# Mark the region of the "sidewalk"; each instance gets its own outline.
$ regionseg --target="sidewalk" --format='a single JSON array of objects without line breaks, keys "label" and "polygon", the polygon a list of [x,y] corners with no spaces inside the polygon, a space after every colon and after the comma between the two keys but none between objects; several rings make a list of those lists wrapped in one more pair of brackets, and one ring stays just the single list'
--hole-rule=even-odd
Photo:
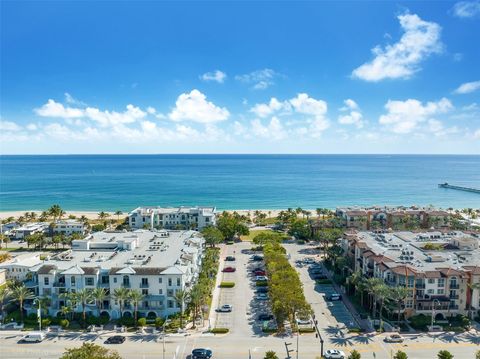
[{"label": "sidewalk", "polygon": [[226,249],[225,245],[221,244],[220,246],[219,259],[219,263],[218,272],[216,278],[215,286],[212,293],[212,299],[208,319],[209,325],[208,329],[216,328],[215,327],[217,315],[216,309],[218,308],[219,304],[220,292],[221,288],[219,287],[223,277],[223,273],[221,271],[223,267],[223,259],[225,256]]}]

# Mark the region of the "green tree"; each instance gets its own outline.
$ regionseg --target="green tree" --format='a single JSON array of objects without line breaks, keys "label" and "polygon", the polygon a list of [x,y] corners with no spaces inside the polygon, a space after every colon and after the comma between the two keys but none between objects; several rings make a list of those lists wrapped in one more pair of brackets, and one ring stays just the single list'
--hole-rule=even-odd
[{"label": "green tree", "polygon": [[16,285],[12,288],[11,295],[11,300],[18,303],[20,312],[21,320],[22,324],[24,320],[24,303],[26,300],[30,300],[35,298],[34,294],[23,284],[18,284],[20,285]]},{"label": "green tree", "polygon": [[282,241],[283,237],[282,235],[276,232],[269,231],[265,231],[260,233],[253,238],[253,243],[256,245],[262,246],[267,243],[272,242],[280,243]]},{"label": "green tree", "polygon": [[110,215],[109,213],[102,211],[99,213],[98,214],[98,218],[101,220],[103,220],[109,217]]},{"label": "green tree", "polygon": [[129,291],[128,297],[128,301],[133,305],[134,311],[134,319],[135,325],[137,325],[138,309],[139,305],[145,296],[138,290],[133,289]]},{"label": "green tree", "polygon": [[384,330],[383,329],[383,321],[382,317],[383,313],[383,307],[385,302],[389,297],[391,290],[388,286],[383,283],[378,285],[377,285],[375,289],[376,300],[380,302],[379,318],[380,320],[380,331]]},{"label": "green tree", "polygon": [[276,354],[276,352],[272,351],[267,351],[264,357],[264,359],[279,359],[279,358]]},{"label": "green tree", "polygon": [[308,220],[304,219],[297,219],[292,222],[288,231],[289,235],[294,236],[298,239],[303,240],[309,239],[311,237],[312,233],[310,225]]},{"label": "green tree", "polygon": [[10,299],[12,293],[11,293],[10,289],[6,286],[0,288],[0,312],[2,319],[2,323],[5,317],[5,307]]},{"label": "green tree", "polygon": [[68,349],[63,354],[59,359],[121,359],[121,358],[117,351],[107,349],[99,345],[91,343],[83,343],[81,347]]},{"label": "green tree", "polygon": [[65,213],[61,207],[57,204],[53,204],[48,210],[48,214],[53,217],[53,222],[57,221],[56,220],[61,218]]},{"label": "green tree", "polygon": [[358,351],[354,350],[350,353],[350,354],[347,359],[361,359],[361,355]]},{"label": "green tree", "polygon": [[212,246],[210,247],[215,247],[216,245],[221,243],[224,239],[224,236],[222,232],[217,228],[213,226],[206,226],[201,232],[205,240],[206,244]]},{"label": "green tree", "polygon": [[103,303],[108,297],[107,293],[105,289],[106,288],[104,288],[99,287],[92,290],[92,297],[95,301],[96,307],[97,305],[98,315],[100,315],[100,313],[103,308]]},{"label": "green tree", "polygon": [[119,210],[118,210],[114,213],[117,217],[117,221],[119,221],[119,217],[123,214],[123,212]]},{"label": "green tree", "polygon": [[118,301],[120,309],[120,317],[123,317],[123,312],[125,304],[125,303],[128,299],[129,295],[129,289],[121,287],[120,288],[116,288],[113,293],[113,298],[117,301]]},{"label": "green tree", "polygon": [[408,357],[406,353],[402,351],[398,350],[400,351],[397,351],[393,358],[394,359],[408,359]]},{"label": "green tree", "polygon": [[454,357],[449,351],[445,350],[442,350],[438,352],[437,357],[439,359],[453,359]]},{"label": "green tree", "polygon": [[378,286],[383,284],[384,283],[382,279],[373,277],[372,278],[368,278],[366,281],[366,290],[369,295],[370,299],[370,306],[372,310],[372,317],[375,318],[376,300],[376,290]]},{"label": "green tree", "polygon": [[480,350],[478,351],[477,351],[475,355],[475,359],[480,359]]},{"label": "green tree", "polygon": [[398,286],[393,288],[390,293],[389,300],[397,305],[397,320],[399,324],[400,322],[400,316],[401,306],[404,302],[410,292],[411,291],[407,288],[402,286]]},{"label": "green tree", "polygon": [[181,309],[180,322],[180,328],[184,329],[183,328],[183,320],[185,307],[185,303],[188,299],[188,292],[180,289],[176,291],[174,297],[177,304]]},{"label": "green tree", "polygon": [[79,290],[75,293],[75,296],[77,300],[77,303],[81,305],[82,311],[82,315],[84,326],[86,323],[86,310],[87,304],[91,303],[93,299],[92,292],[92,290],[84,288]]},{"label": "green tree", "polygon": [[221,231],[223,235],[226,240],[230,240],[234,239],[238,235],[249,235],[249,228],[245,225],[246,219],[235,212],[231,214],[227,212],[223,212],[217,219],[217,228]]}]

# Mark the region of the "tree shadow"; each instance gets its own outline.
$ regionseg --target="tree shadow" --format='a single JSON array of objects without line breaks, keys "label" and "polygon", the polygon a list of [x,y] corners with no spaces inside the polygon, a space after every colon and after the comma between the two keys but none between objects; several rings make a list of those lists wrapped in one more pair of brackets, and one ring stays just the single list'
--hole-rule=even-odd
[{"label": "tree shadow", "polygon": [[351,346],[355,343],[351,340],[353,338],[349,337],[332,337],[328,339],[331,340],[329,341],[338,346]]},{"label": "tree shadow", "polygon": [[369,344],[373,342],[374,342],[374,336],[376,335],[371,334],[367,334],[365,335],[360,335],[354,336],[352,337],[353,341],[354,341],[360,344]]},{"label": "tree shadow", "polygon": [[466,334],[464,337],[464,341],[470,342],[477,345],[480,345],[480,336],[478,333],[474,333],[468,332],[470,333],[466,333]]}]

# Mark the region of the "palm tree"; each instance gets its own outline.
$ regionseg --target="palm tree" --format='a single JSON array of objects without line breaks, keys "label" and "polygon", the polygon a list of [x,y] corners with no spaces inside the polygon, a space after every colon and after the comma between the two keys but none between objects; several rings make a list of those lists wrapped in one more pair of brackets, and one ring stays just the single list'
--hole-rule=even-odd
[{"label": "palm tree", "polygon": [[187,291],[183,290],[177,290],[175,293],[174,297],[177,304],[181,309],[180,326],[183,330],[183,322],[184,310],[185,302],[187,301],[189,293]]},{"label": "palm tree", "polygon": [[119,220],[120,215],[124,214],[123,213],[122,211],[118,210],[114,213],[117,217],[117,223]]},{"label": "palm tree", "polygon": [[73,319],[74,313],[78,305],[78,300],[77,296],[75,292],[67,292],[60,294],[60,298],[65,298],[67,304],[65,307],[65,314],[70,313],[71,313],[71,319]]},{"label": "palm tree", "polygon": [[53,222],[55,222],[57,218],[60,218],[62,214],[62,211],[64,215],[64,212],[61,207],[57,204],[53,205],[48,209],[48,211],[49,215],[53,217]]},{"label": "palm tree", "polygon": [[142,300],[143,300],[144,296],[140,291],[136,290],[130,290],[128,296],[128,300],[132,303],[134,310],[134,317],[135,327],[137,327],[137,321],[138,307]]},{"label": "palm tree", "polygon": [[88,303],[90,303],[93,298],[92,294],[92,290],[84,288],[77,291],[75,294],[78,304],[80,304],[82,308],[82,314],[83,322],[85,325],[86,321],[86,307]]},{"label": "palm tree", "polygon": [[62,306],[60,310],[60,312],[64,317],[66,319],[68,315],[68,314],[72,312],[72,308],[68,305],[66,306]]},{"label": "palm tree", "polygon": [[194,286],[189,295],[189,300],[190,304],[193,308],[193,328],[196,328],[196,322],[198,314],[204,298],[204,289],[198,284]]},{"label": "palm tree", "polygon": [[382,284],[383,284],[383,280],[379,278],[377,278],[371,277],[373,278],[368,278],[366,281],[366,290],[369,295],[370,300],[370,304],[372,311],[372,317],[375,318],[375,314],[376,298],[375,296],[376,292],[376,287]]},{"label": "palm tree", "polygon": [[390,288],[386,285],[383,283],[381,284],[376,286],[376,298],[380,303],[379,320],[380,318],[380,331],[382,331],[383,327],[383,322],[382,318],[383,306],[385,302],[385,300],[389,298],[390,292]]},{"label": "palm tree", "polygon": [[13,287],[11,294],[11,301],[18,302],[21,318],[21,322],[23,323],[24,316],[23,309],[24,304],[25,300],[27,300],[34,299],[34,295],[24,284],[20,284]]},{"label": "palm tree", "polygon": [[394,287],[391,292],[390,295],[389,299],[397,305],[397,320],[399,324],[400,322],[400,317],[401,305],[405,300],[410,292],[408,288],[401,286],[397,287]]},{"label": "palm tree", "polygon": [[32,211],[31,213],[30,211],[30,220],[34,221],[37,217],[37,214],[36,213]]},{"label": "palm tree", "polygon": [[92,293],[92,297],[95,301],[98,310],[98,314],[100,317],[100,313],[103,308],[103,304],[104,300],[108,297],[105,289],[100,287],[98,288],[93,289]]},{"label": "palm tree", "polygon": [[120,316],[122,319],[123,315],[123,311],[125,303],[128,299],[129,295],[129,289],[121,287],[120,288],[116,288],[113,293],[113,298],[117,301],[118,301],[120,308]]},{"label": "palm tree", "polygon": [[37,307],[39,307],[43,314],[50,305],[51,303],[51,297],[47,296],[42,296],[44,297],[36,297],[33,303]]},{"label": "palm tree", "polygon": [[111,215],[103,211],[102,210],[99,214],[98,212],[98,218],[102,220],[105,219]]},{"label": "palm tree", "polygon": [[9,300],[12,293],[11,293],[10,289],[6,286],[1,288],[0,289],[0,312],[2,319],[2,323],[4,319],[5,318],[4,307]]}]

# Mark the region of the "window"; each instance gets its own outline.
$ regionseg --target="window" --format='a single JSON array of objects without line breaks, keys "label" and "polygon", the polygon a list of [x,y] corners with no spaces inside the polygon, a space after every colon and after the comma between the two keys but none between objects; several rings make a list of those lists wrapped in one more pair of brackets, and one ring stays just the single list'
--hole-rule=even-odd
[{"label": "window", "polygon": [[405,307],[408,308],[413,308],[413,300],[411,300],[407,299],[405,303]]},{"label": "window", "polygon": [[159,289],[159,295],[163,295],[163,289]]},{"label": "window", "polygon": [[428,281],[429,284],[431,284],[435,283],[435,279],[431,278],[429,278]]},{"label": "window", "polygon": [[168,280],[168,286],[172,286],[172,280],[170,277]]},{"label": "window", "polygon": [[142,278],[141,281],[141,285],[144,286],[148,286],[149,282],[148,284],[148,278]]},{"label": "window", "polygon": [[162,278],[160,277],[159,279],[159,283],[162,284]]},{"label": "window", "polygon": [[71,282],[70,280],[71,284],[71,286],[75,286],[76,284],[76,279],[73,275],[71,278]]},{"label": "window", "polygon": [[432,289],[428,289],[427,292],[429,294],[433,294],[434,292],[434,290]]},{"label": "window", "polygon": [[439,278],[438,281],[438,287],[444,287],[445,285],[445,279],[443,278]]},{"label": "window", "polygon": [[113,279],[114,284],[115,283],[117,283],[117,279],[115,276]]},{"label": "window", "polygon": [[168,289],[167,292],[167,296],[172,297],[173,297],[174,293],[173,289]]},{"label": "window", "polygon": [[444,289],[438,289],[437,292],[437,294],[442,295],[440,294],[444,294]]},{"label": "window", "polygon": [[174,308],[174,302],[172,300],[168,300],[168,308]]},{"label": "window", "polygon": [[177,286],[181,286],[181,279],[179,278],[177,278]]},{"label": "window", "polygon": [[85,280],[85,285],[88,286],[93,286],[94,284],[94,278],[90,277],[86,277]]},{"label": "window", "polygon": [[49,285],[49,279],[50,278],[46,277],[44,279],[44,285]]},{"label": "window", "polygon": [[102,284],[108,284],[109,282],[109,277],[107,276],[102,276],[101,279]]},{"label": "window", "polygon": [[142,289],[142,294],[146,296],[149,294],[148,291],[148,289]]}]

